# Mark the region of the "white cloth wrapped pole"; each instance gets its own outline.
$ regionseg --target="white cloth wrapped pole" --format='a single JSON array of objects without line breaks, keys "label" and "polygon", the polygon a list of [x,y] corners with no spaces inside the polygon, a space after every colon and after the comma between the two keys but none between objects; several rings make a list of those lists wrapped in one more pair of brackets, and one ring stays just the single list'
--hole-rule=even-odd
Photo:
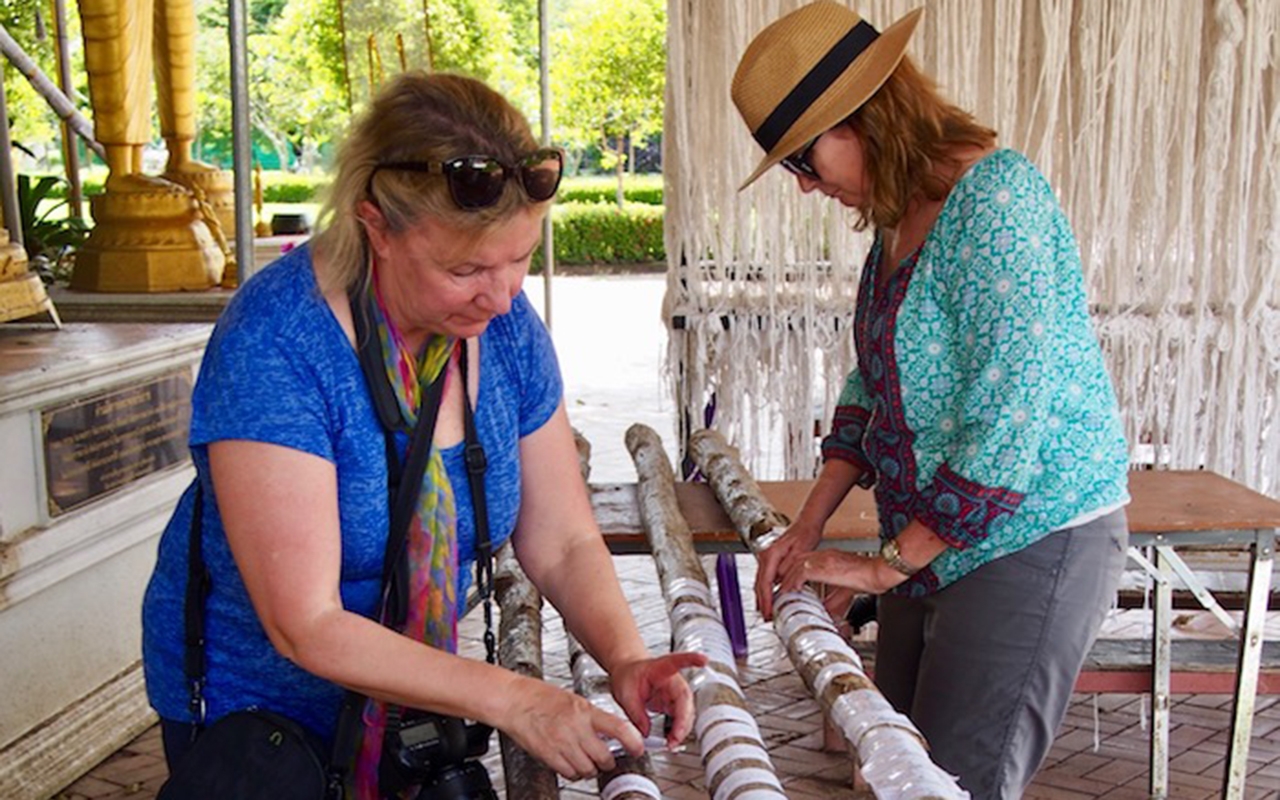
[{"label": "white cloth wrapped pole", "polygon": [[769,800],[786,797],[739,683],[729,638],[716,609],[706,577],[693,546],[690,529],[677,507],[674,474],[657,433],[643,425],[632,425],[626,433],[626,442],[639,474],[637,492],[640,515],[655,562],[671,622],[675,650],[701,652],[710,660],[704,668],[686,671],[694,694],[697,716],[695,728],[710,794],[713,800]]},{"label": "white cloth wrapped pole", "polygon": [[[952,800],[969,797],[954,779],[929,759],[923,738],[908,718],[895,711],[866,675],[856,651],[840,635],[823,605],[811,589],[806,590],[779,595],[775,600],[775,628],[800,676],[856,754],[863,777],[879,800]],[[734,451],[717,431],[703,430],[691,437],[690,452],[747,546],[756,554],[773,542],[785,527],[786,518],[774,510]]]},{"label": "white cloth wrapped pole", "polygon": [[[652,776],[652,768],[647,754],[637,758],[624,754],[615,758],[615,769],[601,775],[597,780],[600,796],[606,800],[647,800],[660,798],[661,794]],[[610,682],[606,672],[572,635],[567,635],[567,647],[575,691],[594,705],[608,712],[625,718],[625,714],[612,695]],[[591,447],[589,441],[576,429],[574,433],[581,474],[585,482],[589,476]]]}]

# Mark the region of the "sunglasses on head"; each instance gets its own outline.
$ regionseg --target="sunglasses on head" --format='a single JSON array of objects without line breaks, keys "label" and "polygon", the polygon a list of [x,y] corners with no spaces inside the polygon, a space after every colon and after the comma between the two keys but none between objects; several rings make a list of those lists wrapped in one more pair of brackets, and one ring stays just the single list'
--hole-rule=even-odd
[{"label": "sunglasses on head", "polygon": [[811,153],[817,142],[821,138],[821,134],[809,141],[805,146],[795,153],[784,158],[780,162],[784,168],[797,177],[804,177],[820,182],[821,177],[809,159]]},{"label": "sunglasses on head", "polygon": [[555,148],[542,148],[524,156],[514,165],[505,164],[495,157],[483,155],[466,155],[439,162],[400,161],[376,164],[369,178],[371,186],[373,177],[379,170],[399,170],[443,174],[452,199],[461,209],[476,210],[491,206],[500,198],[508,180],[516,178],[527,197],[536,202],[548,201],[554,197],[562,176],[563,164],[563,152]]}]

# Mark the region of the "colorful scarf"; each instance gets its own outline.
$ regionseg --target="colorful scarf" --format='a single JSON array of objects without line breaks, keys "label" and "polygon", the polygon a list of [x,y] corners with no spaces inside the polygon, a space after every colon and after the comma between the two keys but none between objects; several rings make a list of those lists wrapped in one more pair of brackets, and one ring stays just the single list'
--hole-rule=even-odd
[{"label": "colorful scarf", "polygon": [[[432,446],[407,536],[406,547],[409,569],[407,614],[402,634],[453,654],[457,650],[457,606],[456,587],[457,559],[455,495],[438,448]],[[387,375],[406,422],[416,426],[421,404],[431,383],[445,370],[456,349],[456,339],[432,334],[418,356],[409,351],[386,311],[374,275],[370,288],[373,323],[380,340]],[[355,771],[355,790],[358,800],[379,799],[378,770],[388,713],[386,704],[370,699],[364,708],[362,736]]]}]

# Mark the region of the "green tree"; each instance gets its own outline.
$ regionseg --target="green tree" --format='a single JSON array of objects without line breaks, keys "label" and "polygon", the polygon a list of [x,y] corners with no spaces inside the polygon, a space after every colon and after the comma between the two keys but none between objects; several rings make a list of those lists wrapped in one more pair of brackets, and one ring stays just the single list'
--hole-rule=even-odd
[{"label": "green tree", "polygon": [[664,0],[636,0],[620,5],[602,3],[597,0],[580,0],[567,12],[566,27],[555,32],[553,49],[554,117],[558,128],[579,145],[598,142],[605,153],[603,164],[614,169],[617,179],[617,203],[623,205],[623,178],[626,161],[626,144],[630,138],[642,140],[661,130],[665,81],[665,34],[666,24]]},{"label": "green tree", "polygon": [[[59,162],[60,132],[59,120],[43,98],[32,88],[25,77],[5,59],[0,57],[3,67],[3,75],[11,135],[14,141],[37,155],[51,154]],[[0,5],[0,22],[10,35],[52,82],[57,83],[58,75],[54,20],[50,16],[53,5],[43,0],[5,0]],[[72,73],[75,84],[71,92],[73,101],[88,115],[87,81],[81,56],[79,20],[73,4],[68,12],[67,22],[72,54]]]}]

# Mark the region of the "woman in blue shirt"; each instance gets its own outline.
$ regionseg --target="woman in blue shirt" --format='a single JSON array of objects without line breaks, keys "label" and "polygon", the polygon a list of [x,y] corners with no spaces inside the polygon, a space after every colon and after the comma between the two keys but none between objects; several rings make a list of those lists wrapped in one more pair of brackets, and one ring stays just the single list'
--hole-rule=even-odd
[{"label": "woman in blue shirt", "polygon": [[[382,797],[377,770],[390,708],[417,709],[480,721],[508,733],[525,750],[571,780],[613,767],[607,737],[639,755],[650,724],[645,706],[673,715],[672,742],[684,739],[692,725],[692,695],[677,672],[704,659],[687,653],[652,659],[640,638],[590,507],[563,402],[561,379],[549,335],[520,289],[563,167],[560,151],[539,148],[523,116],[490,87],[466,77],[409,73],[392,79],[353,128],[340,152],[320,234],[246,282],[215,326],[194,391],[190,444],[198,474],[163,535],[144,607],[144,663],[150,700],[161,717],[171,765],[191,741],[192,724],[211,723],[235,710],[257,706],[291,717],[326,740],[332,739],[345,688],[367,695],[353,797]],[[494,549],[510,538],[525,573],[565,618],[566,625],[611,674],[615,695],[635,726],[555,686],[456,655],[456,621],[475,553],[476,523],[464,460],[464,403],[474,409],[475,432],[487,458],[484,482],[489,533]],[[381,362],[373,371],[410,427],[425,406],[430,385],[444,382],[425,478],[416,488],[408,535],[407,612],[398,631],[380,624],[380,601],[389,523],[389,465],[384,430],[357,353],[357,321],[364,318]],[[205,609],[206,714],[193,720],[183,665],[188,532],[197,507],[210,583]],[[394,440],[402,464],[409,437],[401,431]]]},{"label": "woman in blue shirt", "polygon": [[[1077,243],[1047,181],[1023,155],[995,147],[996,134],[947,101],[903,53],[923,11],[914,11],[881,33],[845,7],[820,0],[783,17],[757,35],[743,56],[733,82],[733,100],[766,155],[747,183],[780,162],[804,192],[820,191],[853,211],[855,227],[876,231],[859,287],[854,330],[858,364],[848,377],[822,450],[824,465],[794,524],[761,558],[755,593],[763,616],[772,616],[772,595],[812,582],[836,586],[845,604],[855,592],[880,595],[876,684],[925,734],[937,764],[955,773],[974,797],[1020,797],[1050,747],[1078,672],[1116,589],[1127,546],[1127,452],[1113,390],[1089,318]],[[854,486],[874,487],[883,543],[877,558],[818,549],[825,521]]]}]

